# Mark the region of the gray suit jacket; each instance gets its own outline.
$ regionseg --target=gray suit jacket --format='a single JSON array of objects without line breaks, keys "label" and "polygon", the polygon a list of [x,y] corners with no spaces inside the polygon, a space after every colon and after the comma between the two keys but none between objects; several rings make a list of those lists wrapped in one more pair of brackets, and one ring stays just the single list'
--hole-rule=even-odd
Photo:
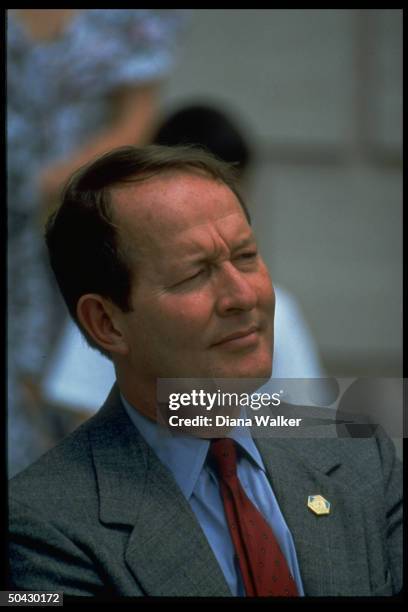
[{"label": "gray suit jacket", "polygon": [[[223,574],[196,518],[169,471],[160,461],[130,422],[115,387],[99,412],[34,464],[11,480],[9,495],[11,587],[24,590],[63,591],[66,595],[175,596],[231,596]],[[260,439],[256,441],[282,512],[293,535],[306,596],[391,595],[401,589],[402,540],[400,463],[395,460],[393,444],[386,438],[363,439]],[[307,496],[320,493],[332,503],[329,516],[315,516],[306,506]]]}]

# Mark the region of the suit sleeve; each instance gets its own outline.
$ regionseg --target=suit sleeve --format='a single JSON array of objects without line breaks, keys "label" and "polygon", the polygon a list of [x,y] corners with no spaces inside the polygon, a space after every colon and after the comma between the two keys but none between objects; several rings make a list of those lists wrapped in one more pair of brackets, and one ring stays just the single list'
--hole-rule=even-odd
[{"label": "suit sleeve", "polygon": [[59,591],[65,595],[80,596],[95,596],[102,590],[103,584],[95,569],[95,563],[88,557],[87,552],[69,538],[48,519],[42,516],[36,511],[18,501],[10,500],[9,563],[9,585],[12,590],[24,590]]},{"label": "suit sleeve", "polygon": [[402,588],[402,563],[403,553],[402,546],[403,542],[402,523],[403,504],[402,499],[402,466],[401,461],[395,456],[395,448],[391,440],[386,435],[380,435],[377,439],[383,467],[384,489],[384,497],[386,513],[387,529],[386,533],[389,564],[393,586],[394,593],[398,593]]}]

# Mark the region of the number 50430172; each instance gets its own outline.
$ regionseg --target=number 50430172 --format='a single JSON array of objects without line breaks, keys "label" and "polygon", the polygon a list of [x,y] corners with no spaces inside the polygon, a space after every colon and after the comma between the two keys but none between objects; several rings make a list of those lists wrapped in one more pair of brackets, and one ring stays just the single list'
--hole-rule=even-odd
[{"label": "number 50430172", "polygon": [[26,605],[57,606],[63,606],[63,594],[59,592],[31,591],[0,591],[0,606],[10,606],[17,605],[22,606]]}]

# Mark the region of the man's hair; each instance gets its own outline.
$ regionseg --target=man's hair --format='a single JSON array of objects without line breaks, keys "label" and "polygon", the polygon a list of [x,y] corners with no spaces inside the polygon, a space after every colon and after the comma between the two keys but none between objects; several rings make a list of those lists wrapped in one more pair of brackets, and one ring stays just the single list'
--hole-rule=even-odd
[{"label": "man's hair", "polygon": [[115,220],[110,191],[112,187],[142,181],[169,172],[200,173],[228,186],[236,196],[249,223],[250,219],[246,206],[236,188],[237,179],[233,166],[217,158],[205,150],[195,147],[180,146],[174,147],[152,145],[144,147],[127,146],[114,149],[82,167],[71,176],[63,190],[60,205],[47,221],[45,235],[51,266],[70,314],[91,346],[110,358],[110,354],[94,342],[77,318],[77,305],[81,296],[88,293],[96,293],[108,299],[124,312],[132,311],[131,300],[132,275],[129,256],[123,249]]}]

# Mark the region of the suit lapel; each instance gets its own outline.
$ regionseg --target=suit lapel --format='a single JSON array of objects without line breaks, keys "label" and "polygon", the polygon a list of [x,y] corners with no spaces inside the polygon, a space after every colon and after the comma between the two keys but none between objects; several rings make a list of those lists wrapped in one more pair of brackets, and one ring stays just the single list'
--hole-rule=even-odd
[{"label": "suit lapel", "polygon": [[125,560],[130,570],[147,595],[164,596],[231,596],[223,575],[204,534],[188,503],[180,491],[170,471],[164,467],[131,422],[120,401],[118,392],[115,387],[99,415],[97,423],[90,432],[92,448],[99,489],[99,513],[101,522],[107,524],[123,524],[131,526],[132,530],[125,553]]},{"label": "suit lapel", "polygon": [[[256,440],[281,510],[294,539],[305,595],[325,596],[364,594],[364,579],[356,585],[357,575],[362,579],[367,571],[364,551],[366,544],[362,526],[361,507],[361,499],[353,495],[348,479],[351,475],[342,473],[341,463],[335,450],[338,440],[316,439],[264,439]],[[308,495],[320,494],[331,503],[330,515],[317,516],[307,506]],[[355,550],[358,550],[358,555],[354,555]],[[362,560],[356,562],[355,557]]]},{"label": "suit lapel", "polygon": [[189,505],[179,490],[168,471],[160,463],[152,452],[150,452],[151,464],[148,469],[144,496],[126,554],[127,562],[148,592],[158,595],[177,596],[231,596],[222,572],[210,548],[207,540]]}]

